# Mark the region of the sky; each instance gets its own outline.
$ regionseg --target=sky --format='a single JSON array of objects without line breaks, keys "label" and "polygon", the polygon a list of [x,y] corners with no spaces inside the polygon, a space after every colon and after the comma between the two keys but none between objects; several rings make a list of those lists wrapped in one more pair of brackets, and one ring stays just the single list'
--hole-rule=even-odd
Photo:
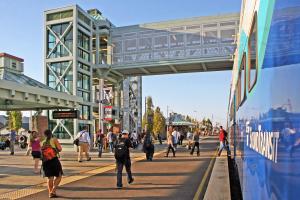
[{"label": "sky", "polygon": [[[24,59],[25,74],[39,81],[44,82],[43,61],[43,13],[45,10],[77,4],[85,10],[93,8],[96,8],[116,26],[123,26],[151,22],[156,22],[165,20],[214,15],[229,13],[235,13],[240,11],[241,0],[165,0],[68,0],[0,0],[0,52],[5,52],[20,57]],[[150,76],[143,77],[143,96],[151,95],[155,106],[159,106],[166,116],[167,107],[172,111],[195,117],[198,119],[205,117],[214,118],[214,121],[218,121],[224,124],[226,120],[227,109],[231,72],[228,71],[224,72],[211,72],[187,74]]]}]

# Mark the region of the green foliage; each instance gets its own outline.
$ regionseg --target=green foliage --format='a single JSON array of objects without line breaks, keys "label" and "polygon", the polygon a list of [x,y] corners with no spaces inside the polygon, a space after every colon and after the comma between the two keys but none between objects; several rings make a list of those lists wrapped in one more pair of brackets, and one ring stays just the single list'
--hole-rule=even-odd
[{"label": "green foliage", "polygon": [[157,135],[159,133],[163,133],[165,130],[165,118],[160,110],[159,106],[158,108],[157,106],[154,113],[153,126],[153,131],[154,135]]},{"label": "green foliage", "polygon": [[146,100],[147,104],[146,107],[146,111],[143,116],[142,125],[143,128],[147,127],[146,128],[146,130],[151,133],[153,132],[153,119],[154,115],[153,104],[152,97],[150,96],[148,96]]},{"label": "green foliage", "polygon": [[8,124],[7,124],[9,128],[9,129],[13,129],[17,131],[22,127],[22,115],[21,111],[7,111],[7,113],[6,113],[8,117]]}]

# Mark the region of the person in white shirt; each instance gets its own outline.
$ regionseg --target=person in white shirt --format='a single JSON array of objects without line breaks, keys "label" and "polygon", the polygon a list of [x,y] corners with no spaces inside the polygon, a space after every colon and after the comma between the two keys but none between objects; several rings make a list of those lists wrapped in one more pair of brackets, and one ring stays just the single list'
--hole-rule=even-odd
[{"label": "person in white shirt", "polygon": [[91,141],[90,138],[89,132],[87,131],[87,127],[84,127],[83,130],[82,130],[78,133],[76,138],[80,139],[79,140],[79,144],[78,161],[81,162],[82,162],[82,155],[84,151],[87,161],[90,161],[91,159],[91,157],[89,155],[89,150]]},{"label": "person in white shirt", "polygon": [[134,150],[137,146],[139,144],[137,143],[138,139],[138,136],[136,131],[133,131],[131,135],[132,142]]},{"label": "person in white shirt", "polygon": [[174,128],[174,132],[173,130],[172,135],[173,136],[174,142],[173,146],[176,148],[177,148],[177,145],[179,141],[180,135],[180,134],[177,130],[177,128]]},{"label": "person in white shirt", "polygon": [[188,144],[188,148],[190,151],[191,148],[193,135],[189,130],[187,134]]},{"label": "person in white shirt", "polygon": [[113,153],[114,146],[113,141],[113,134],[111,130],[107,133],[107,140],[109,144],[110,152],[111,153]]}]

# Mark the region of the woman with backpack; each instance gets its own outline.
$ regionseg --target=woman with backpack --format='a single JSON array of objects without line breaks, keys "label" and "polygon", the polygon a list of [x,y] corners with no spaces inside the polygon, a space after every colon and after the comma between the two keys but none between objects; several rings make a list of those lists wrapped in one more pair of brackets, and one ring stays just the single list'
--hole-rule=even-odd
[{"label": "woman with backpack", "polygon": [[42,162],[42,169],[44,173],[44,176],[48,178],[47,182],[48,186],[49,198],[53,198],[57,197],[56,192],[56,190],[58,186],[61,181],[63,173],[61,164],[58,158],[59,154],[62,150],[62,148],[60,144],[57,139],[57,138],[53,137],[52,132],[49,130],[45,130],[44,135],[45,135],[45,139],[41,142]]}]

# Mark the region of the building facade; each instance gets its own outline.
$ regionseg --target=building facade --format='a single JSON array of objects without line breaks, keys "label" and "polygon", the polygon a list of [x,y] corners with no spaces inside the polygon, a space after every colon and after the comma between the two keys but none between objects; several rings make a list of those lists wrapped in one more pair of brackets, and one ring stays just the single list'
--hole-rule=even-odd
[{"label": "building facade", "polygon": [[51,110],[48,114],[49,118],[49,125],[55,135],[61,140],[72,141],[74,136],[83,126],[88,125],[91,133],[99,129],[106,131],[111,128],[125,129],[132,131],[135,129],[140,130],[141,122],[141,77],[125,77],[119,73],[111,70],[113,47],[111,40],[111,30],[114,26],[110,21],[103,17],[101,12],[96,9],[85,11],[76,5],[61,8],[45,11],[44,20],[45,20],[44,31],[44,55],[45,83],[52,88],[75,96],[79,96],[83,98],[83,103],[79,105],[80,116],[79,119],[55,120],[51,119]]}]

